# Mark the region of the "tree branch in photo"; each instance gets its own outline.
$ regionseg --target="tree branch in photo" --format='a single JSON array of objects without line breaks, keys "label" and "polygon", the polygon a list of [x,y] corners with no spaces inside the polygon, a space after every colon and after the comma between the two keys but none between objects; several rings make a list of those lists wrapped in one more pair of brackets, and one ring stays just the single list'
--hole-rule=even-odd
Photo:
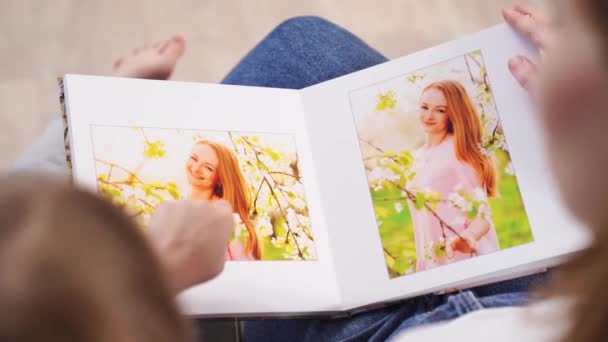
[{"label": "tree branch in photo", "polygon": [[496,137],[497,131],[499,127],[499,123],[497,122],[494,128],[492,133],[492,137],[490,141],[490,145],[491,144],[495,143],[497,139]]},{"label": "tree branch in photo", "polygon": [[230,140],[234,148],[236,153],[238,153],[239,152],[236,144],[234,141],[233,136],[231,131],[227,131],[228,137],[229,135],[229,140]]},{"label": "tree branch in photo", "polygon": [[300,177],[286,172],[276,171],[269,171],[268,174],[279,174],[294,178],[297,182],[301,183],[301,179]]},{"label": "tree branch in photo", "polygon": [[129,184],[122,182],[113,182],[106,180],[101,179],[97,179],[97,181],[102,183],[108,185],[112,186],[119,190],[124,190],[120,185],[124,184],[127,185]]},{"label": "tree branch in photo", "polygon": [[[431,206],[425,201],[424,205],[425,209],[429,211],[439,222],[442,229],[442,234],[445,242],[447,243],[446,236],[444,228],[446,228],[463,241],[467,247],[472,248],[468,243],[453,227],[443,220]],[[390,180],[385,180],[392,184],[399,189],[403,191],[407,194],[409,200],[415,203],[416,201],[416,194],[411,191],[406,189],[395,182]],[[445,251],[445,245],[441,249]]]},{"label": "tree branch in photo", "polygon": [[[471,247],[461,235],[452,227],[440,217],[437,213],[425,200],[424,205],[425,209],[429,211],[439,222],[444,240],[447,243],[446,239],[445,228],[449,230],[456,236],[462,240],[469,248]],[[411,202],[416,203],[417,194],[411,191],[400,185],[394,181],[387,179],[386,182],[388,182],[406,194],[408,200],[413,201]],[[386,153],[382,149],[376,146],[370,142],[360,138],[360,140],[365,142],[373,148],[382,153]],[[367,170],[370,171],[370,167],[366,167]],[[445,251],[445,245],[441,248]],[[399,163],[396,159],[395,162]]]},{"label": "tree branch in photo", "polygon": [[[465,55],[468,56],[474,61],[477,66],[481,68],[482,67],[481,62],[478,61],[475,57],[470,54]],[[478,52],[480,51],[478,50],[477,50]]]},{"label": "tree branch in photo", "polygon": [[373,201],[396,201],[409,200],[409,197],[407,196],[403,196],[401,197],[383,197],[381,198],[373,197]]},{"label": "tree branch in photo", "polygon": [[484,85],[486,90],[490,90],[489,78],[487,72],[483,71],[482,72],[481,82],[475,79],[471,70],[470,65],[468,61],[470,59],[474,61],[477,66],[482,70],[483,66],[480,61],[478,61],[475,57],[470,55],[471,54],[468,54],[464,56],[464,57],[468,72],[472,82],[476,85]]},{"label": "tree branch in photo", "polygon": [[[359,137],[359,140],[365,143],[379,152],[383,154],[385,154],[385,151],[384,151],[369,141]],[[390,159],[399,164],[399,162],[397,158],[393,156],[389,156],[383,155],[377,157],[386,157]]]},{"label": "tree branch in photo", "polygon": [[128,174],[130,179],[134,179],[138,181],[140,183],[144,184],[144,183],[136,174],[129,170],[117,164],[105,161],[98,158],[94,159],[98,162],[106,165],[113,168],[117,168],[127,173]]},{"label": "tree branch in photo", "polygon": [[[157,204],[165,201],[166,199],[163,194],[176,199],[180,196],[175,184],[171,182],[163,184],[158,182],[146,183],[138,177],[136,172],[128,169],[118,164],[110,162],[97,158],[95,162],[108,166],[108,170],[106,174],[102,174],[98,176],[97,180],[100,192],[109,197],[118,206],[127,208],[129,216],[136,217],[149,214],[155,209]],[[127,175],[116,180],[116,174],[115,170],[121,170]],[[124,194],[130,188],[133,192],[132,194]],[[137,210],[137,213],[132,214],[130,210]],[[141,193],[135,192],[136,191],[141,191]]]},{"label": "tree branch in photo", "polygon": [[468,73],[472,83],[475,84],[477,83],[475,79],[471,70],[470,65],[468,60],[469,55],[464,55],[464,58]]},{"label": "tree branch in photo", "polygon": [[138,198],[136,199],[145,205],[151,208],[152,208],[156,207],[145,200],[141,198]]},{"label": "tree branch in photo", "polygon": [[108,174],[108,180],[110,180],[112,176],[112,172],[114,168],[114,165],[112,165],[109,167]]},{"label": "tree branch in photo", "polygon": [[[445,227],[446,228],[444,223],[440,221],[442,236],[445,245],[447,243],[447,239],[445,231]],[[442,249],[443,250],[445,251],[446,246],[443,246]],[[466,244],[466,241],[465,242]]]},{"label": "tree branch in photo", "polygon": [[[486,92],[490,92],[491,87],[489,81],[489,77],[487,72],[480,61],[470,54],[466,54],[464,58],[468,73],[473,84],[477,86],[483,85]],[[481,71],[481,82],[475,79],[469,63],[469,59],[473,61]],[[498,121],[492,130],[491,138],[489,144],[491,145],[495,143],[497,139],[497,132],[500,125]],[[482,114],[485,114],[484,104],[480,104],[482,110]],[[478,94],[477,99],[481,102]],[[488,96],[492,96],[489,93]]]},{"label": "tree branch in photo", "polygon": [[257,214],[257,203],[260,193],[262,187],[264,183],[264,178],[260,183],[257,189],[254,199],[253,204],[254,214]]},{"label": "tree branch in photo", "polygon": [[294,235],[293,241],[298,251],[298,254],[301,259],[304,259],[304,256],[298,243],[296,238],[294,238],[298,235],[292,230],[289,220],[286,213],[283,208],[273,188],[266,177],[264,177],[263,182],[265,182],[269,188],[271,194],[275,199],[277,203],[277,205],[286,223],[287,229],[288,229],[288,233],[286,235],[286,241],[288,241],[288,238],[290,233]]},{"label": "tree branch in photo", "polygon": [[395,260],[398,258],[395,256],[391,253],[384,247],[383,246],[383,250],[385,254],[394,260]]},{"label": "tree branch in photo", "polygon": [[150,142],[146,134],[145,133],[143,128],[139,128],[140,133],[141,132],[145,142],[148,143]]},{"label": "tree branch in photo", "polygon": [[[108,172],[108,176],[107,180],[101,179],[98,178],[97,181],[107,185],[113,187],[122,192],[124,189],[121,185],[132,186],[133,182],[131,181],[112,181],[110,177],[111,172]],[[136,200],[142,204],[149,208],[155,208],[155,206],[144,199],[137,196]],[[139,212],[130,216],[134,217],[138,216],[144,213],[144,210],[139,210]],[[161,189],[163,188],[154,187],[157,189]],[[111,166],[110,171],[112,168]]]},{"label": "tree branch in photo", "polygon": [[[273,175],[278,173],[283,174],[288,174],[283,172],[279,172],[271,170],[261,159],[259,155],[264,153],[260,151],[260,147],[252,142],[248,138],[243,136],[242,138],[245,143],[254,151],[254,155],[258,163],[263,167],[266,174],[264,177],[271,191],[275,196],[278,205],[280,206],[279,200],[273,185],[279,184],[273,176]],[[310,240],[315,241],[312,235],[304,229],[304,227],[296,213],[295,218],[299,227]],[[285,193],[283,189],[277,188],[277,189],[285,201],[291,206],[290,201],[288,197]],[[272,181],[273,184],[271,184],[266,177],[269,177]],[[289,176],[297,177],[293,175]]]}]

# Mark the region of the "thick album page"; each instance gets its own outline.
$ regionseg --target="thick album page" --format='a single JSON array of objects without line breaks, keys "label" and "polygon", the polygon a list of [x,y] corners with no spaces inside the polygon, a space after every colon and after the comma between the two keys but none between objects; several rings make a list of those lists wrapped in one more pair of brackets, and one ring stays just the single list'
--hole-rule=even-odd
[{"label": "thick album page", "polygon": [[139,223],[143,232],[157,205],[162,202],[183,199],[215,201],[222,198],[231,202],[235,215],[235,232],[226,253],[227,263],[224,271],[218,278],[182,293],[180,300],[186,313],[199,316],[250,315],[337,311],[340,301],[320,200],[319,190],[315,183],[307,133],[303,129],[303,113],[300,92],[291,90],[69,75],[65,79],[66,101],[68,115],[74,178],[77,183],[94,189],[126,209]]},{"label": "thick album page", "polygon": [[498,26],[476,34],[303,90],[307,126],[334,258],[345,306],[351,308],[465,285],[470,281],[478,282],[485,276],[496,278],[496,274],[517,273],[557,262],[555,258],[577,250],[585,243],[584,230],[567,213],[558,197],[545,156],[540,126],[527,94],[511,76],[507,66],[508,57],[519,54],[534,55],[533,48],[506,26]]}]

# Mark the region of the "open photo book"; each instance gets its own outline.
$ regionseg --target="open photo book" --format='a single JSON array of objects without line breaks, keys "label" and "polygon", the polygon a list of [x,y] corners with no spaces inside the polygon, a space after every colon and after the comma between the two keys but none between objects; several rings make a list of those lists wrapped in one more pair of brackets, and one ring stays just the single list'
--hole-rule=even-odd
[{"label": "open photo book", "polygon": [[527,92],[519,86],[508,70],[507,60],[514,55],[536,56],[535,48],[504,24],[464,38],[300,90],[73,75],[66,75],[61,85],[66,123],[66,150],[75,183],[100,193],[121,207],[140,224],[143,235],[154,209],[162,202],[182,199],[230,202],[234,211],[235,231],[226,252],[226,267],[219,277],[181,293],[178,299],[186,314],[203,317],[342,316],[424,294],[451,291],[538,272],[555,265],[586,245],[588,238],[583,226],[570,217],[557,193],[544,150],[542,130]]}]

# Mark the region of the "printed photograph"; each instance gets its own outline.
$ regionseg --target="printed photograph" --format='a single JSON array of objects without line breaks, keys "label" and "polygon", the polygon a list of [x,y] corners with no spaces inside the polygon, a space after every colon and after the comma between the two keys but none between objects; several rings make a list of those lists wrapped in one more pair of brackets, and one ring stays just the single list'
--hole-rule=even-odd
[{"label": "printed photograph", "polygon": [[493,95],[490,80],[481,51],[477,50],[462,56],[350,92],[350,100],[365,168],[389,277],[394,278],[532,242],[533,238]]},{"label": "printed photograph", "polygon": [[129,215],[135,218],[144,231],[156,207],[162,202],[183,199],[207,201],[227,200],[233,208],[235,220],[235,231],[226,252],[226,259],[230,261],[291,260],[309,261],[317,259],[303,183],[299,168],[295,140],[293,136],[281,134],[253,133],[134,127],[91,126],[98,191],[126,210]]}]

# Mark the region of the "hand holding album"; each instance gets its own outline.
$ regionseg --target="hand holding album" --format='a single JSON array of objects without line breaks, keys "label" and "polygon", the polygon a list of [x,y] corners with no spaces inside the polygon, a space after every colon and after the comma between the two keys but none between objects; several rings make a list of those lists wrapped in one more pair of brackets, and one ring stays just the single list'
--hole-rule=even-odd
[{"label": "hand holding album", "polygon": [[[551,24],[551,20],[534,9],[518,5],[513,9],[508,8],[503,10],[503,16],[507,22],[530,41],[534,43],[539,50],[540,57],[546,54],[556,42],[556,36],[553,31],[555,26]],[[536,82],[537,65],[526,56],[522,55],[518,55],[509,59],[509,67],[513,75],[524,89],[531,90]]]}]

